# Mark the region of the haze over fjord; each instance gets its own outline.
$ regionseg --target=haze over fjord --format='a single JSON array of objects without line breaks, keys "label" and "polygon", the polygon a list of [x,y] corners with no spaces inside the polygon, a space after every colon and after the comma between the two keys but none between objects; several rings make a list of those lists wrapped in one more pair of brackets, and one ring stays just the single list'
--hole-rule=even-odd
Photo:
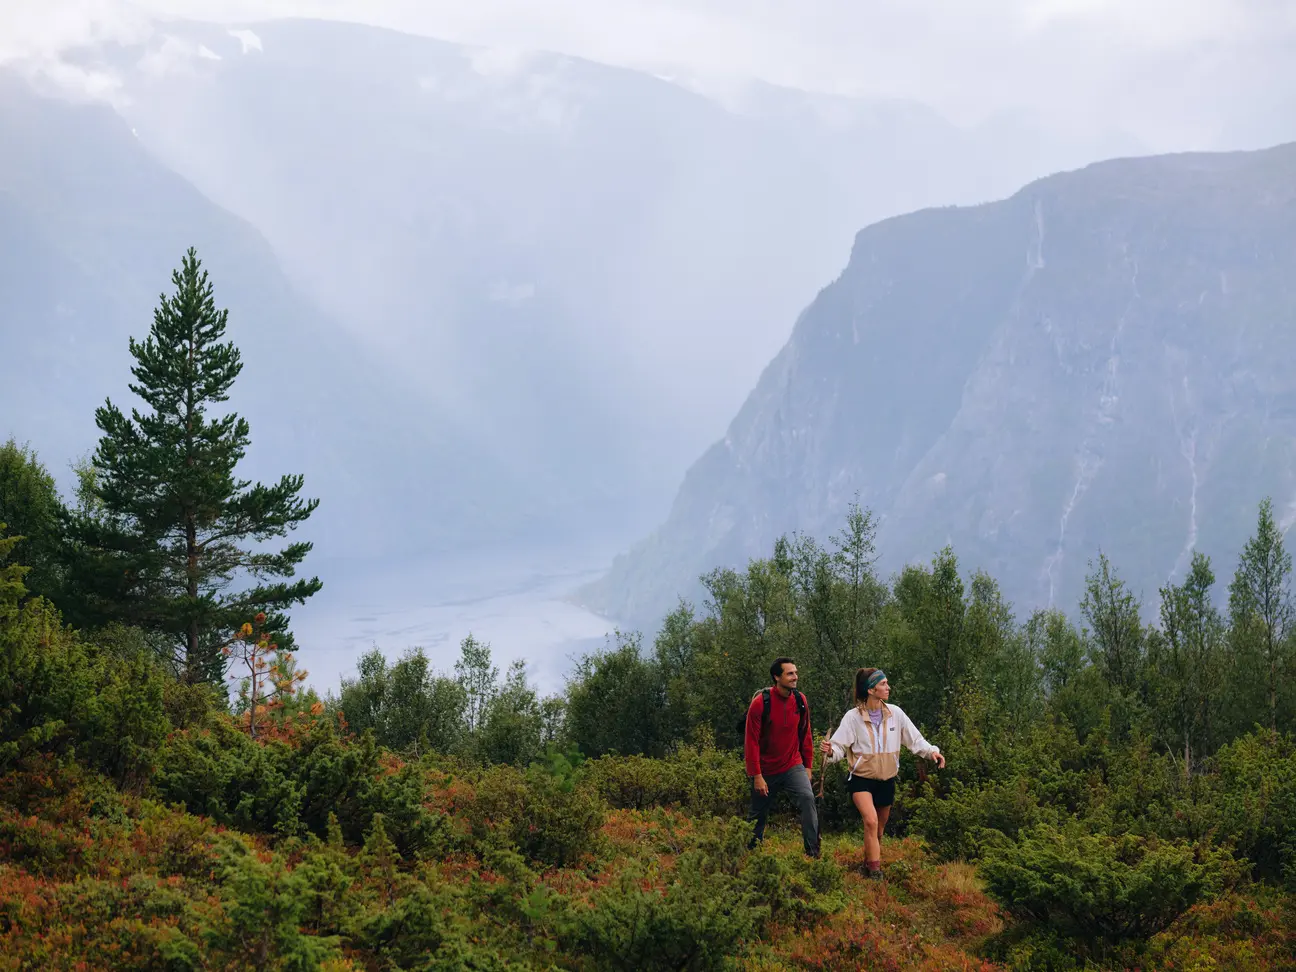
[{"label": "haze over fjord", "polygon": [[[269,244],[255,272],[281,274],[297,311],[265,320],[244,343],[289,340],[272,332],[293,315],[337,336],[293,362],[296,372],[340,375],[324,396],[353,417],[354,448],[310,456],[309,489],[337,510],[313,529],[344,571],[351,543],[371,558],[448,563],[476,548],[625,547],[661,518],[685,469],[724,429],[817,290],[839,274],[855,231],[876,220],[923,207],[1007,197],[1032,178],[1116,153],[1256,146],[1284,138],[1279,111],[1293,90],[1277,60],[1264,85],[1257,71],[1291,34],[1282,14],[1264,5],[1182,7],[1158,26],[1101,4],[1055,5],[1051,20],[1010,5],[980,5],[986,23],[1014,25],[1004,38],[975,33],[960,12],[925,34],[933,7],[880,5],[864,31],[858,12],[833,4],[773,45],[779,14],[757,4],[746,19],[720,3],[639,13],[621,33],[571,30],[578,18],[506,21],[507,5],[487,5],[471,16],[433,5],[366,6],[386,25],[495,45],[484,49],[335,22],[157,23],[117,18],[118,6],[101,4],[98,34],[86,36],[67,5],[62,25],[23,5],[5,56],[19,75],[63,96],[89,94],[116,112],[148,158],[149,179],[181,179]],[[54,468],[94,443],[86,409],[68,402],[67,421],[38,446]],[[153,295],[180,251],[140,255],[131,293]],[[101,374],[84,385],[87,402],[120,395],[124,374]],[[237,295],[250,242],[213,272]],[[257,11],[359,16],[344,5],[270,5]],[[113,334],[138,333],[149,315],[134,296]],[[895,56],[847,58],[847,39],[878,48],[904,39]],[[266,440],[283,413],[261,401],[253,433]],[[252,12],[211,4],[184,12],[218,20]],[[1166,82],[1178,65],[1185,98],[1176,108]],[[47,211],[32,217],[62,245]],[[82,204],[83,229],[93,237],[95,212]],[[607,4],[583,23],[609,26]],[[381,396],[347,379],[358,368]],[[91,163],[109,151],[91,144],[80,149]],[[1106,43],[1112,56],[1104,67],[1091,55]],[[177,241],[192,231],[192,221],[167,231]],[[57,182],[46,182],[46,199],[64,198]],[[679,44],[682,21],[701,32]],[[995,56],[999,72],[971,69]],[[266,465],[295,456],[286,444]],[[1063,67],[1091,64],[1087,79]]]}]

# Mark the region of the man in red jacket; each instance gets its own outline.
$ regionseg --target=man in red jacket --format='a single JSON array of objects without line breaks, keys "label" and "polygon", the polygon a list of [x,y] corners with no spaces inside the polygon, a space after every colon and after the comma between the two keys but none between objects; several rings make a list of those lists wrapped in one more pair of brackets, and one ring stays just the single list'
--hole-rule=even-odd
[{"label": "man in red jacket", "polygon": [[770,807],[779,791],[787,791],[798,804],[805,853],[816,858],[820,852],[817,816],[811,781],[814,754],[808,704],[797,688],[797,668],[791,658],[779,657],[771,665],[772,687],[757,693],[750,703],[745,722],[745,758],[747,773],[752,779],[751,806],[748,819],[756,822],[751,847],[762,839]]}]

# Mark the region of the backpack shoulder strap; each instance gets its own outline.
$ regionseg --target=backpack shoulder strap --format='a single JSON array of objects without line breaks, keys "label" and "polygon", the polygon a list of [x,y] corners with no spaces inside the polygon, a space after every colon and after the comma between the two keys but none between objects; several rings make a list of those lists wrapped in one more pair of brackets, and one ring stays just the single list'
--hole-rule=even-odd
[{"label": "backpack shoulder strap", "polygon": [[762,702],[762,725],[769,721],[771,706],[771,690],[767,687],[761,690]]},{"label": "backpack shoulder strap", "polygon": [[804,695],[798,690],[793,690],[795,695],[798,709],[798,743],[805,736],[809,728],[807,706]]}]

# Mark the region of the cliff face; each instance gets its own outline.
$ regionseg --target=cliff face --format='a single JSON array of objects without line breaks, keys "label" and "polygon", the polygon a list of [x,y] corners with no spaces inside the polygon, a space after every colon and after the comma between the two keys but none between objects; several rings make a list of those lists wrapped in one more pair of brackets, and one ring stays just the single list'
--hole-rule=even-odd
[{"label": "cliff face", "polygon": [[[719,435],[789,331],[806,295],[833,273],[858,226],[927,205],[996,199],[1033,177],[1109,154],[1108,141],[1062,140],[1027,118],[1001,118],[964,129],[917,103],[829,96],[754,84],[709,97],[679,82],[562,55],[467,46],[336,21],[280,20],[245,29],[183,21],[156,23],[125,45],[105,39],[65,53],[67,73],[20,68],[42,91],[76,92],[75,78],[87,71],[119,117],[84,110],[85,133],[56,133],[49,166],[25,149],[23,125],[0,103],[0,137],[23,150],[0,159],[0,194],[15,160],[51,204],[31,217],[11,251],[36,232],[65,252],[72,229],[90,239],[78,265],[145,325],[158,289],[178,251],[170,242],[139,278],[131,265],[149,232],[196,245],[231,298],[242,282],[202,220],[242,221],[227,243],[232,259],[268,262],[291,306],[271,311],[259,294],[231,305],[237,327],[262,315],[270,324],[251,329],[259,348],[288,316],[325,317],[347,368],[334,380],[316,380],[327,407],[347,401],[351,460],[332,463],[366,518],[354,518],[354,541],[376,557],[456,556],[498,548],[630,543],[660,520],[688,464]],[[12,426],[57,455],[51,423],[19,414]],[[81,346],[59,352],[60,367],[76,367]],[[240,236],[250,229],[261,251],[249,257]],[[126,346],[116,331],[108,346],[121,361]],[[25,302],[33,288],[20,279],[12,292]],[[103,362],[85,356],[91,381]],[[59,113],[47,104],[34,113],[44,120]]]},{"label": "cliff face", "polygon": [[929,556],[949,542],[967,569],[982,567],[998,578],[1020,611],[1052,603],[1069,610],[1077,604],[1089,560],[1102,549],[1149,602],[1196,548],[1213,555],[1219,577],[1227,581],[1263,496],[1271,494],[1285,528],[1296,516],[1296,383],[1290,366],[1296,346],[1296,144],[1254,153],[1194,154],[1108,162],[1035,182],[1008,199],[984,206],[923,211],[873,225],[858,235],[847,269],[800,316],[791,339],[766,370],[727,432],[690,470],[665,524],[626,555],[582,599],[624,621],[650,625],[682,594],[696,596],[698,573],[767,553],[775,536],[793,529],[823,535],[835,530],[855,492],[881,519],[878,542],[884,569]]},{"label": "cliff face", "polygon": [[[121,80],[120,110],[147,149],[217,203],[263,232],[292,283],[368,346],[381,349],[388,368],[423,396],[423,408],[456,421],[467,439],[518,482],[492,491],[497,509],[528,506],[551,536],[604,535],[626,544],[656,523],[689,463],[722,431],[769,359],[779,350],[806,295],[835,270],[856,229],[883,217],[937,203],[993,200],[1041,174],[1102,156],[1096,148],[1065,144],[1027,124],[960,129],[919,104],[821,96],[756,84],[724,104],[661,78],[574,58],[468,47],[354,24],[291,20],[257,24],[253,32],[193,23],[166,24],[148,41],[120,51],[95,50],[84,57]],[[464,508],[437,500],[426,518],[465,520]],[[508,537],[489,512],[472,516],[471,530]]]}]

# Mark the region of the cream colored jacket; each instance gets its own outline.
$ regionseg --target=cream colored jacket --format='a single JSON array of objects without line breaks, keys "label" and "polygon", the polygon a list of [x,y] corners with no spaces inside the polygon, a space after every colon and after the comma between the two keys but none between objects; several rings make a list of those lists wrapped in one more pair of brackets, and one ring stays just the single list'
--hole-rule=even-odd
[{"label": "cream colored jacket", "polygon": [[848,757],[848,779],[853,776],[887,781],[899,773],[899,751],[902,744],[918,756],[930,758],[939,750],[923,737],[915,725],[899,706],[884,703],[882,707],[882,722],[876,731],[868,714],[857,706],[847,712],[830,740],[833,751],[827,762],[836,762]]}]

